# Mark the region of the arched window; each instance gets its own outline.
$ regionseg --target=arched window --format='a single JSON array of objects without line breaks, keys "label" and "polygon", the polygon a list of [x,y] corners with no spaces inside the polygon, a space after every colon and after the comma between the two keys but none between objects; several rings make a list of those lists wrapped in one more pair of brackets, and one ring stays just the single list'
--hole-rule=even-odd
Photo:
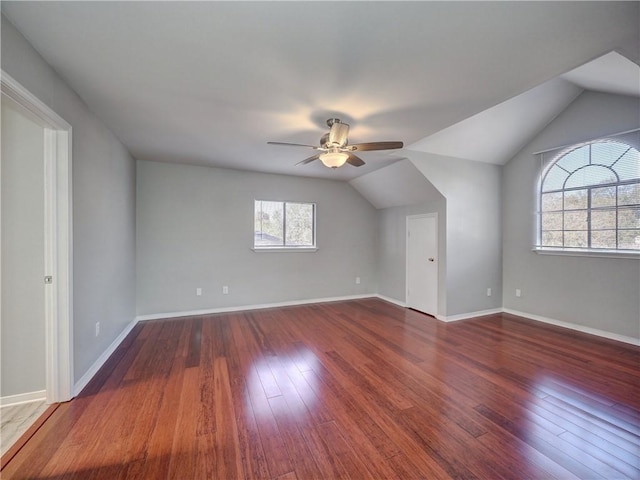
[{"label": "arched window", "polygon": [[599,140],[572,147],[562,152],[552,161],[543,174],[540,186],[540,202],[539,245],[543,248],[558,248],[587,250],[615,250],[640,251],[640,152],[632,146],[617,140]]}]

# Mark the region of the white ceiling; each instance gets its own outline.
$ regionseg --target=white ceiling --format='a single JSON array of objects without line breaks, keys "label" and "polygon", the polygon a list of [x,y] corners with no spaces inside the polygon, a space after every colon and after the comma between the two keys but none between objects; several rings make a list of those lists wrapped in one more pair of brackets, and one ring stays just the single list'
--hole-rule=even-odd
[{"label": "white ceiling", "polygon": [[[610,52],[562,75],[561,78],[565,79],[584,89],[638,97],[640,94],[640,67],[623,56],[615,52]],[[640,17],[638,21],[640,24]]]},{"label": "white ceiling", "polygon": [[497,164],[504,164],[525,146],[534,134],[538,132],[571,103],[584,90],[572,83],[558,78],[546,82],[541,85],[431,135],[407,147],[408,149],[452,157]]},{"label": "white ceiling", "polygon": [[[296,162],[314,153],[309,150],[265,145],[268,140],[316,144],[326,129],[325,119],[336,116],[351,124],[350,143],[402,139],[408,146],[523,93],[615,49],[637,63],[640,52],[639,2],[110,2],[17,2],[2,0],[1,10],[137,158],[348,180],[389,164],[401,156],[367,151],[361,155],[368,165],[330,170],[318,163],[294,168]],[[513,127],[520,138],[533,134],[530,124]],[[566,78],[590,89],[579,70],[575,78]],[[491,161],[500,155],[485,155]]]},{"label": "white ceiling", "polygon": [[393,164],[353,179],[349,183],[353,187],[377,209],[437,201],[442,195],[416,167],[410,160],[404,159]]},{"label": "white ceiling", "polygon": [[442,130],[406,147],[407,149],[453,157],[502,165],[506,163],[530,141],[532,137],[543,128],[560,113],[585,89],[607,93],[640,97],[640,66],[616,52],[610,52],[602,56],[527,91]]}]

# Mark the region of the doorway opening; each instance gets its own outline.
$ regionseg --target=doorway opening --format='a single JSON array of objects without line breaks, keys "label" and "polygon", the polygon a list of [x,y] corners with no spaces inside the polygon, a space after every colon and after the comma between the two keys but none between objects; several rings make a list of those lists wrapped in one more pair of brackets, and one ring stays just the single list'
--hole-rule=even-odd
[{"label": "doorway opening", "polygon": [[[43,187],[44,209],[44,275],[41,280],[44,287],[45,371],[46,403],[55,403],[70,400],[73,395],[72,307],[72,170],[71,125],[6,73],[2,70],[0,78],[2,101],[7,103],[43,129],[43,142],[44,182]],[[0,257],[0,267],[4,260]]]}]

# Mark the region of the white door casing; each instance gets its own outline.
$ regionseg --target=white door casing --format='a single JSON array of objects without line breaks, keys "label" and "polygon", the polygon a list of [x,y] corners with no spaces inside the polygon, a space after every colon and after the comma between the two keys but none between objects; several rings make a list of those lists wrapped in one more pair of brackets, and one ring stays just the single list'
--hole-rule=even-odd
[{"label": "white door casing", "polygon": [[44,187],[45,277],[51,277],[51,283],[45,284],[46,399],[48,403],[67,401],[73,397],[72,304],[72,127],[50,108],[3,71],[0,71],[1,95],[20,107],[23,113],[44,128]]},{"label": "white door casing", "polygon": [[438,222],[437,213],[431,214],[407,216],[406,278],[406,303],[408,307],[434,316],[438,315]]}]

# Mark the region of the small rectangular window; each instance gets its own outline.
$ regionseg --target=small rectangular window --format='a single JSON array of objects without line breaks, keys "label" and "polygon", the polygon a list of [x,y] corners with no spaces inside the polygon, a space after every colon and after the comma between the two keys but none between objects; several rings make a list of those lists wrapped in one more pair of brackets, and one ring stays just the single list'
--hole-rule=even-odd
[{"label": "small rectangular window", "polygon": [[316,209],[314,203],[272,201],[262,200],[255,200],[254,217],[254,249],[294,249],[315,248],[315,213]]}]

